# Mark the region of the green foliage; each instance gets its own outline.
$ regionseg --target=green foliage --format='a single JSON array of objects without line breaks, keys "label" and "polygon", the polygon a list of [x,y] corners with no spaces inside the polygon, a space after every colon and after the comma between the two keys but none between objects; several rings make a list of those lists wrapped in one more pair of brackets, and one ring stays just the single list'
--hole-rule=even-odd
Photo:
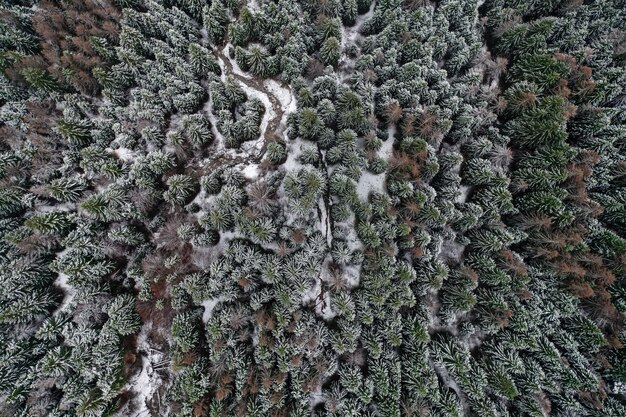
[{"label": "green foliage", "polygon": [[122,336],[125,336],[136,333],[139,329],[141,323],[138,315],[135,309],[135,298],[128,294],[124,294],[113,299],[108,307],[102,310],[108,315],[108,325]]},{"label": "green foliage", "polygon": [[34,231],[47,234],[59,234],[71,227],[72,223],[71,217],[65,212],[54,211],[44,214],[32,216],[25,221],[25,226]]},{"label": "green foliage", "polygon": [[90,124],[88,120],[72,120],[60,119],[56,127],[57,132],[61,135],[72,145],[81,147],[86,145],[91,141]]},{"label": "green foliage", "polygon": [[58,84],[46,70],[37,68],[24,68],[21,73],[27,83],[31,86],[36,90],[44,94],[48,94],[57,92],[61,89]]},{"label": "green foliage", "polygon": [[82,194],[87,188],[87,184],[84,178],[80,176],[73,177],[64,177],[50,181],[46,187],[51,196],[57,200],[63,202],[77,202],[80,198]]},{"label": "green foliage", "polygon": [[[355,1],[99,0],[95,2],[4,2],[0,27],[0,124],[0,415],[130,415],[145,405],[150,412],[180,415],[259,416],[623,416],[625,283],[624,94],[623,5],[618,1]],[[53,22],[63,33],[44,29]]]},{"label": "green foliage", "polygon": [[334,35],[325,39],[321,46],[320,51],[320,61],[326,65],[337,66],[340,56],[340,42]]},{"label": "green foliage", "polygon": [[183,205],[188,202],[188,201],[194,193],[197,187],[197,182],[192,177],[185,175],[173,175],[168,178],[166,182],[168,189],[162,194],[165,201],[173,205]]},{"label": "green foliage", "polygon": [[172,322],[171,332],[176,348],[182,352],[188,352],[194,348],[199,343],[198,317],[191,312],[184,312],[184,313],[177,315]]}]

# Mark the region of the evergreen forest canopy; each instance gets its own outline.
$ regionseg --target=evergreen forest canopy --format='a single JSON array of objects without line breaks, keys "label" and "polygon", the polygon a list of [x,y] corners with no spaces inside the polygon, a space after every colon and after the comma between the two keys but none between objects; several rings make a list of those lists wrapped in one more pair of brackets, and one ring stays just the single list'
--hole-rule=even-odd
[{"label": "evergreen forest canopy", "polygon": [[0,417],[188,417],[625,417],[626,405],[626,0],[0,0]]}]

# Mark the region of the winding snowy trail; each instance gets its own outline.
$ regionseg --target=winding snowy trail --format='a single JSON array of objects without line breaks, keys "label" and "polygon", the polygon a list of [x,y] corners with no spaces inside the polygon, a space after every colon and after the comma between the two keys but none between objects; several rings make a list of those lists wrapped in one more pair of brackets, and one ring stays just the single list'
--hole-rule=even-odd
[{"label": "winding snowy trail", "polygon": [[263,79],[250,76],[249,74],[244,73],[234,60],[228,56],[227,51],[232,45],[228,44],[222,49],[216,48],[213,50],[216,55],[222,71],[222,80],[229,76],[234,77],[242,86],[249,96],[256,97],[260,99],[266,107],[266,111],[263,117],[260,128],[261,132],[261,137],[267,139],[273,136],[280,137],[280,134],[285,127],[287,111],[293,109],[295,103],[295,99],[288,84],[271,79],[263,81]]}]

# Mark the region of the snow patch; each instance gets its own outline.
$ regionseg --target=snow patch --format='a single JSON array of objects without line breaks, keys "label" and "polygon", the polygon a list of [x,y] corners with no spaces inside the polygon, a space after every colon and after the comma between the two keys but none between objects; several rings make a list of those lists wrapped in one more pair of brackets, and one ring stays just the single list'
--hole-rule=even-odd
[{"label": "snow patch", "polygon": [[36,214],[43,213],[56,212],[60,211],[65,212],[75,211],[76,205],[73,203],[60,203],[62,204],[37,206]]},{"label": "snow patch", "polygon": [[[76,290],[69,282],[69,276],[59,271],[58,275],[53,284],[54,285],[62,290],[63,294],[63,299],[59,307],[55,310],[55,314],[67,308],[73,300],[76,294]],[[66,255],[69,250],[70,249],[66,248],[56,254],[56,259],[62,258]]]},{"label": "snow patch", "polygon": [[295,139],[287,142],[287,158],[283,165],[284,169],[288,172],[294,172],[302,168],[302,164],[300,163],[298,159],[301,155],[303,146],[305,146],[303,139],[299,137]]},{"label": "snow patch", "polygon": [[228,244],[233,240],[239,238],[245,238],[239,231],[235,230],[236,231],[229,231],[219,232],[220,236],[220,240],[219,241],[212,250],[212,253],[214,257],[213,259],[217,259],[217,257],[222,255]]},{"label": "snow patch", "polygon": [[222,52],[227,59],[229,60],[231,64],[233,69],[233,73],[234,73],[239,76],[248,79],[252,79],[252,76],[249,74],[247,74],[240,68],[235,59],[231,58],[229,54],[229,49],[234,46],[230,43],[230,42],[225,45],[225,46],[222,50]]},{"label": "snow patch", "polygon": [[343,50],[348,44],[357,42],[359,40],[363,38],[360,32],[363,24],[373,16],[376,4],[376,1],[372,1],[370,8],[367,13],[356,17],[355,24],[349,27],[342,25],[341,34],[341,46]]},{"label": "snow patch", "polygon": [[344,267],[343,274],[343,278],[346,282],[348,288],[357,288],[360,282],[361,264],[358,265],[352,265]]},{"label": "snow patch", "polygon": [[216,298],[204,300],[201,304],[204,309],[204,311],[202,317],[202,321],[206,324],[209,320],[211,316],[212,312],[215,307],[222,300],[221,296]]},{"label": "snow patch", "polygon": [[348,225],[343,229],[347,232],[342,236],[345,239],[347,246],[352,252],[357,251],[361,251],[364,249],[363,245],[358,236],[353,225],[355,224],[355,215],[351,211],[350,217],[346,221],[341,223],[341,225]]},{"label": "snow patch", "polygon": [[311,409],[315,408],[317,405],[325,402],[325,398],[322,391],[322,387],[321,384],[316,387],[315,391],[311,392],[309,398],[309,402]]},{"label": "snow patch", "polygon": [[470,187],[465,185],[461,185],[459,189],[460,190],[460,194],[455,200],[456,203],[462,203],[466,202],[470,192]]},{"label": "snow patch", "polygon": [[248,0],[246,5],[249,10],[252,11],[256,12],[261,10],[261,9],[257,1],[258,0]]},{"label": "snow patch", "polygon": [[125,162],[132,162],[136,159],[136,155],[134,151],[128,148],[122,147],[115,149],[110,148],[106,148],[106,151],[113,154],[119,159]]},{"label": "snow patch", "polygon": [[157,371],[169,366],[169,361],[164,357],[163,353],[150,347],[148,339],[148,334],[152,326],[152,322],[147,322],[143,326],[137,340],[137,357],[141,362],[141,371],[129,380],[127,388],[135,393],[131,401],[137,409],[131,417],[149,417],[153,415],[148,408],[147,401],[151,401],[155,394],[158,395],[158,388],[163,382]]},{"label": "snow patch", "polygon": [[331,305],[330,292],[323,289],[323,282],[330,282],[330,275],[329,264],[332,259],[329,253],[324,260],[317,278],[314,285],[303,295],[303,304],[312,303],[316,314],[320,316],[325,320],[332,320],[337,314],[332,310]]},{"label": "snow patch", "polygon": [[359,196],[362,200],[367,201],[370,192],[384,193],[384,189],[385,175],[381,174],[375,175],[369,172],[365,171],[361,173],[357,187],[357,192]]},{"label": "snow patch", "polygon": [[292,104],[292,102],[295,107],[295,98],[290,88],[283,87],[282,85],[275,80],[271,79],[264,80],[264,87],[269,91],[278,99],[281,104],[283,109],[288,110]]},{"label": "snow patch", "polygon": [[328,247],[332,247],[332,233],[330,219],[327,208],[326,209],[326,204],[323,198],[320,198],[318,202],[318,208],[319,220],[318,227],[322,234],[326,239]]},{"label": "snow patch", "polygon": [[63,291],[64,295],[63,300],[55,312],[59,312],[67,308],[71,303],[76,294],[75,288],[68,283],[69,276],[63,273],[59,273],[57,279],[54,281],[54,285],[58,287]]},{"label": "snow patch", "polygon": [[439,257],[452,263],[457,264],[461,263],[462,256],[466,246],[454,240],[449,239],[445,239],[442,243],[440,248]]},{"label": "snow patch", "polygon": [[243,175],[248,179],[253,180],[257,179],[259,176],[259,169],[258,164],[242,164],[240,165],[244,165],[244,167],[242,171]]},{"label": "snow patch", "polygon": [[393,153],[394,138],[396,133],[396,125],[391,125],[388,129],[388,135],[387,139],[383,143],[380,150],[378,151],[378,155],[382,160],[388,161],[392,157]]}]

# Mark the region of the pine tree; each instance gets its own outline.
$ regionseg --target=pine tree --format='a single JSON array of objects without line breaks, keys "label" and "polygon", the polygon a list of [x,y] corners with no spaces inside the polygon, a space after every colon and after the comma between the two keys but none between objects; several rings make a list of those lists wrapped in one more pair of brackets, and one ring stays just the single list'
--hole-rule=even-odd
[{"label": "pine tree", "polygon": [[199,341],[198,322],[198,317],[192,311],[187,311],[175,316],[172,323],[171,332],[176,348],[184,353],[190,351],[196,347]]},{"label": "pine tree", "polygon": [[82,176],[76,176],[72,177],[63,177],[53,180],[45,187],[52,197],[62,202],[77,202],[80,198],[82,194],[87,188],[87,183]]},{"label": "pine tree", "polygon": [[163,194],[164,201],[174,205],[183,205],[188,202],[188,201],[195,191],[197,187],[197,183],[192,177],[185,175],[173,175],[167,179],[166,183],[168,188]]},{"label": "pine tree", "polygon": [[277,141],[272,141],[267,145],[266,154],[266,158],[274,164],[279,164],[283,162],[287,157],[287,153],[284,145]]},{"label": "pine tree", "polygon": [[45,214],[37,215],[28,218],[24,223],[29,229],[43,233],[59,234],[69,229],[73,223],[71,217],[66,212],[54,211]]},{"label": "pine tree", "polygon": [[212,142],[214,138],[211,129],[210,121],[203,115],[199,114],[195,114],[193,115],[185,116],[183,119],[183,126],[189,142],[193,145],[198,146]]},{"label": "pine tree", "polygon": [[316,110],[312,108],[303,108],[299,113],[298,118],[299,122],[298,129],[299,133],[303,138],[311,140],[315,139],[321,132],[323,125],[318,115]]},{"label": "pine tree", "polygon": [[228,16],[227,11],[222,2],[218,0],[211,2],[210,6],[204,6],[202,14],[202,20],[210,41],[215,44],[220,44],[226,33],[226,25],[228,22]]},{"label": "pine tree", "polygon": [[321,62],[326,65],[336,66],[338,64],[340,56],[340,42],[336,37],[332,36],[326,39],[325,39],[321,46],[319,54]]},{"label": "pine tree", "polygon": [[342,19],[343,23],[348,26],[352,26],[356,22],[356,18],[358,13],[358,7],[357,0],[344,0],[343,4],[343,8]]},{"label": "pine tree", "polygon": [[82,147],[88,144],[91,140],[91,135],[90,130],[91,124],[86,120],[72,120],[60,119],[56,127],[57,132],[61,135],[72,145]]},{"label": "pine tree", "polygon": [[138,331],[140,326],[140,320],[135,308],[135,303],[134,298],[130,295],[126,294],[114,298],[106,309],[103,309],[106,313],[108,317],[108,325],[121,335],[126,336],[134,333]]},{"label": "pine tree", "polygon": [[31,85],[35,90],[39,91],[44,94],[48,94],[53,93],[60,91],[60,88],[58,84],[46,70],[37,68],[24,68],[21,73],[27,83]]}]

